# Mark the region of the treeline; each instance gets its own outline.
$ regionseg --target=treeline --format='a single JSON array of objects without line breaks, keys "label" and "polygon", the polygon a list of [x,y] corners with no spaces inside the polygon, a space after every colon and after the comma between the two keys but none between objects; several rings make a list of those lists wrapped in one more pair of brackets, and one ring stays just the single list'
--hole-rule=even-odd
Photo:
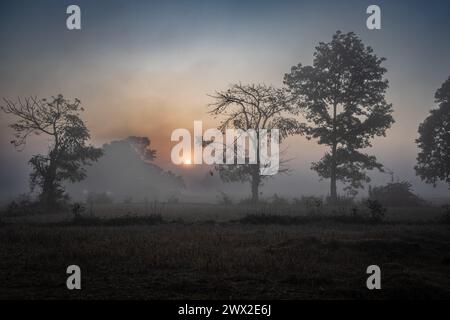
[{"label": "treeline", "polygon": [[[321,42],[315,49],[312,65],[296,64],[284,77],[284,87],[278,88],[262,84],[233,84],[228,89],[214,93],[208,114],[221,120],[218,129],[223,131],[229,128],[246,130],[279,129],[281,140],[293,135],[301,135],[326,147],[326,151],[322,158],[312,163],[311,167],[321,179],[329,180],[329,202],[338,202],[338,182],[342,184],[347,197],[351,197],[371,182],[369,171],[374,170],[385,172],[386,168],[372,155],[365,152],[371,146],[374,138],[384,136],[393,123],[393,107],[385,98],[389,83],[385,77],[386,69],[383,65],[385,58],[377,56],[371,46],[366,46],[356,34],[337,31],[329,42]],[[34,97],[16,100],[3,99],[1,110],[15,117],[16,121],[9,126],[14,130],[13,146],[22,149],[31,134],[43,135],[50,139],[48,153],[35,155],[29,161],[32,168],[30,179],[31,191],[38,189],[40,206],[47,211],[56,211],[68,199],[66,184],[90,179],[91,185],[105,177],[112,192],[122,194],[128,187],[125,177],[135,177],[135,184],[142,189],[180,189],[184,184],[182,178],[150,164],[157,152],[150,148],[150,139],[143,137],[132,137],[97,148],[89,144],[90,133],[80,115],[84,110],[79,99],[71,101],[59,95],[48,100]],[[437,106],[419,127],[419,137],[416,142],[420,150],[415,168],[417,174],[423,181],[435,185],[439,180],[450,184],[450,76],[435,94]],[[256,164],[234,165],[219,165],[215,168],[224,182],[248,182],[251,187],[251,202],[259,202],[260,188],[266,177],[259,175],[260,161],[259,156]],[[407,183],[371,189],[371,196],[385,199],[393,194],[391,190],[400,190],[414,202],[419,200],[411,198],[411,186]],[[155,173],[152,177],[140,175],[136,168],[142,166]],[[131,148],[135,152],[125,159],[114,152]],[[282,172],[288,172],[287,161],[281,160]],[[95,167],[101,158],[110,160]],[[115,157],[124,162],[111,165]],[[105,186],[97,185],[98,190],[104,190]],[[102,167],[109,168],[106,172],[102,172]],[[120,179],[108,179],[114,176]]]}]

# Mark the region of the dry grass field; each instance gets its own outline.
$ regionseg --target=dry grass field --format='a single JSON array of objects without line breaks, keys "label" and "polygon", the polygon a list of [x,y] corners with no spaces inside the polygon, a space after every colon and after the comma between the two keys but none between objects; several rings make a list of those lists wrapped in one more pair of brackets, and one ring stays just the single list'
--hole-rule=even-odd
[{"label": "dry grass field", "polygon": [[[75,219],[69,214],[16,217],[3,217],[0,229],[0,299],[262,299],[450,299],[450,224],[437,222],[437,217],[443,212],[441,208],[389,209],[384,222],[373,223],[369,220],[343,219],[335,209],[308,213],[293,207],[275,210],[269,207],[250,212],[248,207],[209,205],[178,204],[161,206],[123,205],[100,206]],[[82,273],[82,291],[70,291],[66,289],[66,267],[72,264],[80,265]],[[373,264],[380,265],[382,272],[382,290],[371,291],[366,288],[366,267]]]}]

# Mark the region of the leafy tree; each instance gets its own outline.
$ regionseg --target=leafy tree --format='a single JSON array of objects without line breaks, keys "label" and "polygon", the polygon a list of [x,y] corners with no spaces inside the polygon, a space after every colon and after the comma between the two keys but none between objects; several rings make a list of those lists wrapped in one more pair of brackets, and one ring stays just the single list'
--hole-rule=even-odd
[{"label": "leafy tree", "polygon": [[[222,120],[218,128],[223,132],[228,128],[247,130],[255,130],[259,142],[259,130],[264,129],[279,129],[280,141],[290,135],[303,133],[304,129],[304,125],[294,118],[288,115],[296,113],[296,108],[291,104],[289,99],[282,89],[277,89],[273,87],[259,84],[251,84],[247,85],[237,84],[233,84],[228,90],[214,93],[216,94],[211,97],[216,101],[210,105],[212,108],[209,113],[215,117],[221,116]],[[216,168],[219,172],[221,179],[226,182],[249,182],[251,186],[252,202],[259,202],[259,188],[267,176],[261,176],[260,171],[259,144],[255,142],[257,160],[255,164],[228,165],[218,165]],[[287,168],[282,168],[280,172],[286,172]]]},{"label": "leafy tree", "polygon": [[415,168],[417,174],[423,181],[435,185],[439,181],[443,181],[450,185],[450,76],[437,91],[435,95],[435,102],[438,103],[438,108],[430,111],[430,114],[419,127],[419,137],[416,141],[420,151],[417,157],[417,164]]},{"label": "leafy tree", "polygon": [[340,181],[347,185],[346,189],[352,194],[356,194],[356,190],[363,187],[363,183],[371,181],[366,171],[374,169],[383,170],[383,165],[377,162],[376,157],[365,154],[358,150],[371,147],[371,140],[376,136],[385,136],[385,132],[394,121],[392,115],[392,105],[385,102],[385,92],[388,87],[388,81],[383,78],[386,69],[380,65],[385,59],[374,54],[372,47],[366,47],[358,37],[352,32],[345,34],[337,30],[330,43],[320,43],[316,48],[312,66],[304,66],[300,64],[291,68],[291,72],[285,75],[284,82],[293,95],[297,97],[297,105],[303,112],[309,124],[307,137],[317,139],[319,144],[328,146],[329,149],[321,160],[312,164],[312,169],[316,171],[321,178],[330,179],[330,201],[335,202],[337,198],[336,182]]},{"label": "leafy tree", "polygon": [[375,200],[379,201],[382,205],[389,206],[421,206],[425,204],[425,201],[413,193],[412,186],[409,182],[405,181],[397,182],[388,183],[387,185],[375,187],[369,191],[369,197],[371,200]]},{"label": "leafy tree", "polygon": [[102,150],[86,144],[90,138],[89,131],[80,117],[80,112],[84,111],[78,99],[73,102],[65,99],[61,94],[48,100],[31,97],[14,101],[4,98],[4,105],[0,106],[3,111],[16,117],[17,121],[10,126],[15,132],[14,139],[10,142],[17,148],[23,148],[30,134],[45,135],[51,138],[48,155],[37,154],[33,156],[29,162],[32,167],[32,172],[30,176],[30,186],[32,191],[38,186],[41,190],[39,198],[43,206],[48,210],[57,209],[59,202],[66,197],[62,182],[67,181],[74,182],[82,180],[86,177],[84,166],[98,159],[102,154]]},{"label": "leafy tree", "polygon": [[88,192],[88,196],[107,193],[111,199],[118,200],[136,199],[141,200],[150,199],[154,200],[174,196],[181,192],[186,186],[182,177],[170,171],[166,171],[152,162],[156,157],[157,151],[153,148],[150,138],[131,136],[124,139],[113,141],[103,145],[104,156],[87,169],[87,178],[80,183],[72,184],[68,189],[71,195],[75,198],[79,198],[84,197]]},{"label": "leafy tree", "polygon": [[151,162],[151,161],[155,160],[156,156],[156,150],[150,148],[151,143],[150,139],[146,137],[142,137],[130,136],[125,140],[129,145],[133,147],[136,152],[141,158],[142,160]]}]

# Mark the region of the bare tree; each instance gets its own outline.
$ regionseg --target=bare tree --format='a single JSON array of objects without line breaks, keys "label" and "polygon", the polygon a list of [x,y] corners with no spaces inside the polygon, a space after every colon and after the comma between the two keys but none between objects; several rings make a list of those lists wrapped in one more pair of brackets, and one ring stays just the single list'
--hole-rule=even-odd
[{"label": "bare tree", "polygon": [[50,136],[52,141],[47,155],[34,155],[29,162],[33,169],[30,178],[30,185],[32,192],[36,186],[41,189],[40,200],[47,210],[56,209],[59,201],[65,197],[65,192],[61,182],[66,181],[74,182],[82,180],[85,176],[84,165],[88,165],[92,161],[96,161],[102,154],[102,150],[86,144],[90,137],[88,130],[80,116],[80,112],[85,110],[80,106],[80,102],[77,98],[73,103],[65,99],[61,94],[49,100],[31,97],[14,101],[4,98],[4,105],[0,106],[1,110],[16,117],[17,121],[9,126],[15,131],[14,138],[11,142],[17,149],[22,150],[26,143],[28,137],[32,134]]},{"label": "bare tree", "polygon": [[[232,84],[228,90],[224,91],[220,91],[211,96],[216,101],[209,106],[212,108],[209,112],[212,116],[222,118],[218,129],[223,132],[227,129],[255,130],[259,141],[259,130],[264,129],[268,130],[279,129],[280,141],[288,136],[296,134],[302,134],[304,131],[304,125],[294,118],[288,115],[296,115],[296,109],[291,102],[285,91],[269,86],[261,84],[251,84],[247,85],[237,84]],[[256,163],[252,164],[234,165],[220,165],[216,166],[222,180],[226,182],[232,182],[236,181],[245,182],[250,182],[253,202],[259,201],[259,188],[265,177],[260,175],[260,170],[261,160],[259,154],[259,144],[256,142]],[[288,170],[283,167],[282,172]]]}]

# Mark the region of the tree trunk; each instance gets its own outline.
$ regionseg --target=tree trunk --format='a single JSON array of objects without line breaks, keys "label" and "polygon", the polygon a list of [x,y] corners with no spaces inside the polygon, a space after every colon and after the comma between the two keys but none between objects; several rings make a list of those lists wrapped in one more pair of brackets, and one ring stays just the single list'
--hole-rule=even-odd
[{"label": "tree trunk", "polygon": [[336,145],[333,145],[332,151],[332,155],[330,175],[331,180],[330,181],[330,201],[332,204],[336,203],[337,199],[337,195],[336,178]]},{"label": "tree trunk", "polygon": [[41,195],[40,196],[41,202],[45,210],[50,212],[54,210],[56,206],[56,197],[54,188],[53,183],[52,181],[45,181],[43,186]]},{"label": "tree trunk", "polygon": [[259,187],[261,179],[259,172],[259,166],[255,165],[255,169],[253,170],[251,183],[252,193],[252,202],[255,203],[259,202]]},{"label": "tree trunk", "polygon": [[331,153],[331,158],[330,179],[330,201],[332,204],[336,203],[337,199],[336,175],[336,167],[337,165],[336,160],[337,142],[336,123],[337,105],[338,104],[334,103],[333,108],[333,128],[332,137],[333,141]]},{"label": "tree trunk", "polygon": [[260,148],[259,150],[260,144],[260,134],[258,129],[256,132],[257,136],[256,153],[257,160],[256,163],[257,164],[252,166],[252,178],[251,182],[252,192],[252,202],[254,203],[258,203],[259,201],[259,186],[261,181],[260,172]]},{"label": "tree trunk", "polygon": [[40,197],[41,202],[43,206],[46,211],[50,212],[56,209],[57,205],[57,198],[55,182],[56,176],[56,168],[54,164],[52,159],[51,162],[46,173],[44,177],[44,182],[42,186],[42,191]]}]

